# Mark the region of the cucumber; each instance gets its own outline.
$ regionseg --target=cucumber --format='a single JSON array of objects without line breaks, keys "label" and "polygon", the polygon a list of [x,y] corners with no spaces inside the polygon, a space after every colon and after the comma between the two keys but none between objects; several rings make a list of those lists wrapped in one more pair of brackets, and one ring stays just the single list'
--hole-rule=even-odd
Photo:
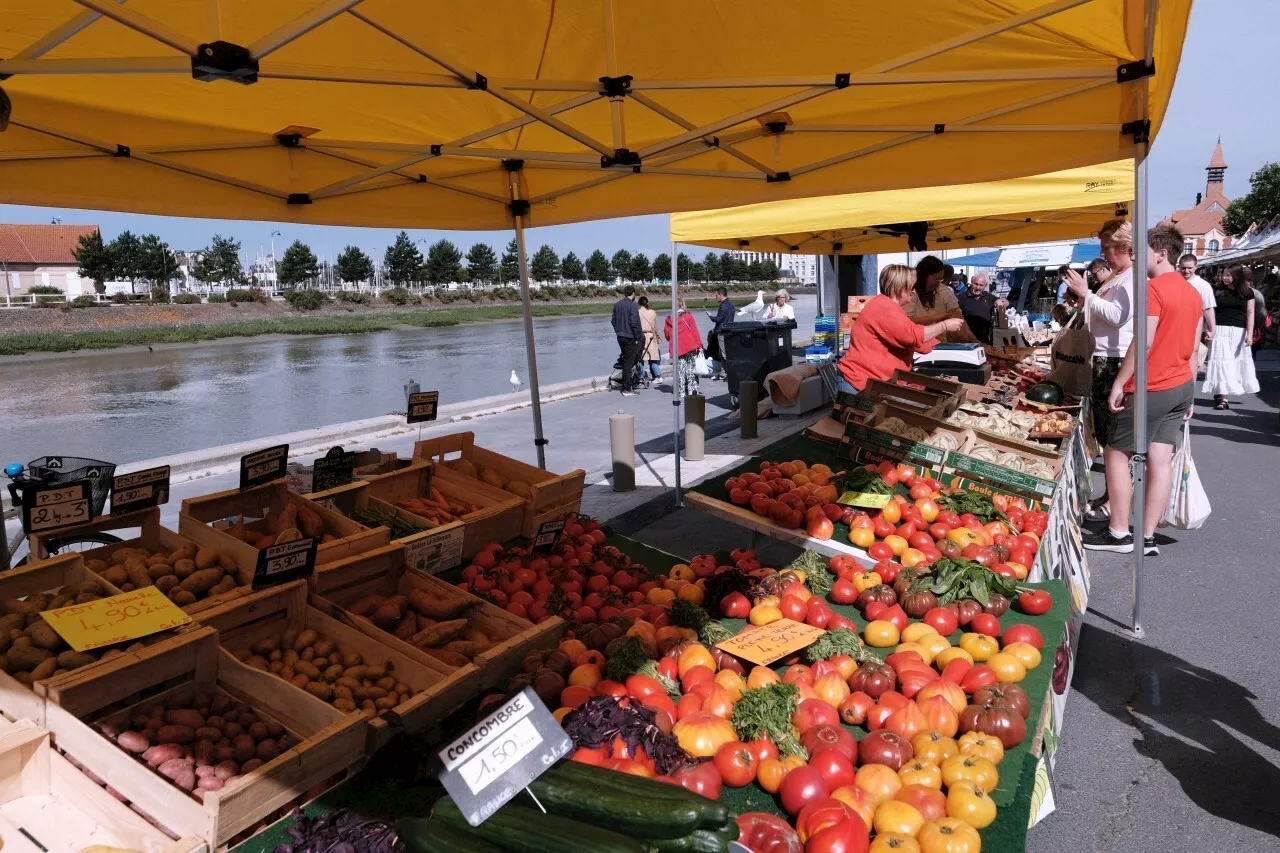
[{"label": "cucumber", "polygon": [[469,832],[465,832],[435,820],[419,818],[402,818],[395,823],[396,834],[405,845],[409,853],[504,853],[503,848],[494,845]]},{"label": "cucumber", "polygon": [[716,833],[706,830],[697,830],[689,834],[676,839],[651,839],[647,842],[655,853],[727,853],[729,840],[737,840],[737,833],[730,839]]},{"label": "cucumber", "polygon": [[563,853],[567,848],[584,850],[593,853],[649,853],[648,845],[618,833],[556,815],[543,814],[540,810],[507,805],[499,809],[478,827],[471,828],[451,796],[437,801],[432,814],[432,818],[513,853]]},{"label": "cucumber", "polygon": [[704,816],[699,804],[678,799],[648,799],[622,791],[547,772],[529,784],[529,789],[548,812],[633,836],[652,838],[678,838],[691,832],[702,824]]},{"label": "cucumber", "polygon": [[552,778],[587,785],[595,792],[611,790],[625,794],[641,801],[672,801],[692,804],[702,812],[701,828],[720,828],[731,823],[728,808],[719,802],[700,796],[680,786],[663,783],[644,778],[571,761],[562,761],[551,768],[540,779]]}]

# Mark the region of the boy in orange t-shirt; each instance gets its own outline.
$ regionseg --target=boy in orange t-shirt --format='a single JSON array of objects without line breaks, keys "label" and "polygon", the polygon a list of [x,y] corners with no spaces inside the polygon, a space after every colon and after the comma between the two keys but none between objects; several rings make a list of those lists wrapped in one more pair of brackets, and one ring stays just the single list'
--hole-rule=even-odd
[{"label": "boy in orange t-shirt", "polygon": [[[1194,358],[1203,323],[1202,303],[1197,290],[1178,274],[1174,265],[1182,252],[1183,236],[1173,225],[1160,224],[1148,231],[1147,338],[1147,404],[1146,421],[1148,442],[1145,516],[1142,520],[1145,555],[1159,554],[1153,534],[1167,506],[1172,485],[1172,457],[1181,437],[1183,422],[1191,416],[1194,397]],[[1133,536],[1129,529],[1133,487],[1128,464],[1136,450],[1133,406],[1135,350],[1131,342],[1108,398],[1111,411],[1119,413],[1112,437],[1103,454],[1111,513],[1110,529],[1084,534],[1084,548],[1126,553],[1134,548]]]}]

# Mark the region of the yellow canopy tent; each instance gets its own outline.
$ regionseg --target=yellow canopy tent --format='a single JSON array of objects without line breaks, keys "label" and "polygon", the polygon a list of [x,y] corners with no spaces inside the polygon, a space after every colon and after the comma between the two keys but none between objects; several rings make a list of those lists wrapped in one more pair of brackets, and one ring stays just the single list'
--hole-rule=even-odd
[{"label": "yellow canopy tent", "polygon": [[514,227],[520,247],[531,396],[540,461],[543,453],[524,237],[525,226],[893,188],[994,180],[1128,158],[1141,159],[1167,108],[1192,0],[1001,0],[997,2],[829,0],[782,4],[769,0],[498,0],[471,2],[372,0],[0,0],[0,203],[96,208],[173,215],[392,227],[487,229]]},{"label": "yellow canopy tent", "polygon": [[725,209],[672,214],[670,226],[671,240],[681,243],[735,250],[812,254],[873,254],[906,251],[908,224],[919,222],[928,249],[955,249],[1074,239],[1094,234],[1103,220],[1125,214],[1134,196],[1134,170],[1132,161],[1117,161],[1101,165],[990,182],[797,199]]}]

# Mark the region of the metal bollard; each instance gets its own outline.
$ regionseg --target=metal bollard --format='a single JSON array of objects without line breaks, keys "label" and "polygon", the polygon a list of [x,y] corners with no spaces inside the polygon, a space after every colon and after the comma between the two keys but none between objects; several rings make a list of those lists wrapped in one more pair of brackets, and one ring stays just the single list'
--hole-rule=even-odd
[{"label": "metal bollard", "polygon": [[691,395],[684,398],[685,415],[684,444],[684,459],[688,461],[701,461],[704,457],[705,431],[705,397],[701,395]]},{"label": "metal bollard", "polygon": [[753,380],[746,380],[739,383],[739,407],[741,423],[741,439],[757,438],[757,409],[759,384]]},{"label": "metal bollard", "polygon": [[613,471],[613,488],[615,492],[631,491],[635,489],[635,424],[633,415],[620,412],[609,417],[609,424]]}]

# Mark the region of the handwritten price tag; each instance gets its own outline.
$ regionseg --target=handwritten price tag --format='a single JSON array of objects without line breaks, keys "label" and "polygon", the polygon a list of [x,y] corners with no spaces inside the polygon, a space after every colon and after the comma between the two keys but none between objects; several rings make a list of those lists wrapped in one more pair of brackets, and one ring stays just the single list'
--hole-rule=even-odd
[{"label": "handwritten price tag", "polygon": [[303,577],[308,577],[314,572],[319,541],[315,537],[296,540],[260,549],[252,583],[254,589],[260,589],[285,583]]},{"label": "handwritten price tag", "polygon": [[90,501],[90,484],[86,479],[73,482],[55,485],[25,487],[23,494],[22,519],[24,531],[28,533],[40,532],[76,524],[83,524],[92,520]]},{"label": "handwritten price tag", "polygon": [[240,481],[239,487],[241,491],[284,477],[286,473],[289,445],[284,444],[246,455],[241,458]]},{"label": "handwritten price tag", "polygon": [[144,588],[80,605],[73,605],[40,613],[47,623],[76,651],[85,651],[132,640],[177,627],[192,622],[191,618],[154,586]]},{"label": "handwritten price tag", "polygon": [[846,491],[835,501],[839,504],[858,507],[879,509],[885,507],[891,499],[890,495],[879,493],[870,493]]},{"label": "handwritten price tag", "polygon": [[111,494],[111,515],[115,516],[167,503],[169,498],[170,474],[170,466],[160,466],[155,468],[114,476]]},{"label": "handwritten price tag", "polygon": [[766,665],[789,655],[812,644],[825,634],[825,630],[784,618],[762,626],[747,628],[732,638],[717,644],[718,648],[725,652],[760,665]]},{"label": "handwritten price tag", "polygon": [[407,406],[407,423],[411,424],[436,421],[439,391],[429,391],[427,392],[417,392],[409,395]]}]

